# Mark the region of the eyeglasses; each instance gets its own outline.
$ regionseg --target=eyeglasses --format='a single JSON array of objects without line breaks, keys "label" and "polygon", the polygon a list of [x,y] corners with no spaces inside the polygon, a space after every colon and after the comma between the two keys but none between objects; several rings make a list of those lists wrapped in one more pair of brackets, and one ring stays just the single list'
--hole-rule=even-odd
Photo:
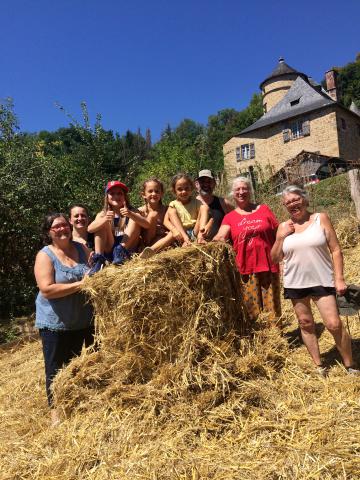
[{"label": "eyeglasses", "polygon": [[285,207],[290,207],[288,206],[299,204],[301,203],[303,199],[300,197],[286,202],[284,204]]},{"label": "eyeglasses", "polygon": [[60,224],[56,224],[56,225],[51,227],[50,230],[55,231],[60,231],[62,229],[68,229],[71,227],[66,223],[62,223]]}]

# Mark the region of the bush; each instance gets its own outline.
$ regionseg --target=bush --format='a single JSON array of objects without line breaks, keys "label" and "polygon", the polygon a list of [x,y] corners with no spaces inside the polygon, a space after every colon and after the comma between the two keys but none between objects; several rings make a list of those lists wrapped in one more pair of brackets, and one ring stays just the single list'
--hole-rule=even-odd
[{"label": "bush", "polygon": [[36,289],[33,273],[34,258],[41,245],[39,238],[40,228],[44,215],[50,211],[62,211],[66,213],[69,207],[74,201],[83,203],[92,208],[99,208],[104,180],[101,174],[100,165],[93,157],[64,155],[56,156],[44,153],[44,143],[36,136],[17,134],[15,130],[16,123],[11,113],[12,105],[7,103],[0,105],[0,276],[0,309],[3,319],[12,315],[26,314],[33,310],[33,302]]}]

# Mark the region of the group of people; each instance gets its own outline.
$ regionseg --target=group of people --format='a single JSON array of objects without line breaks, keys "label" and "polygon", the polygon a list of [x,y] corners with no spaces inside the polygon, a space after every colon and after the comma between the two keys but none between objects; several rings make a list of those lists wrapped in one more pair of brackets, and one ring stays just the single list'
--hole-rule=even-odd
[{"label": "group of people", "polygon": [[[348,373],[359,374],[353,363],[350,338],[340,319],[336,304],[336,293],[342,295],[346,289],[343,273],[342,255],[335,231],[326,213],[309,213],[307,191],[296,185],[286,187],[282,194],[283,203],[290,216],[288,221],[279,224],[274,214],[267,205],[254,203],[251,182],[247,177],[238,177],[232,182],[231,194],[235,205],[228,200],[214,195],[216,182],[211,170],[201,170],[194,183],[189,175],[182,173],[172,179],[172,189],[175,199],[167,206],[163,204],[164,186],[158,178],[150,178],[144,182],[140,193],[145,205],[137,209],[130,205],[127,186],[118,180],[106,184],[103,208],[91,224],[87,208],[82,205],[71,206],[69,217],[61,213],[53,213],[46,216],[43,226],[44,247],[37,255],[35,263],[35,275],[39,290],[36,302],[36,323],[42,339],[46,378],[46,387],[49,405],[53,405],[51,383],[58,370],[80,352],[83,345],[90,346],[94,338],[92,307],[81,294],[81,286],[86,275],[94,275],[108,263],[121,265],[136,253],[145,259],[171,246],[189,246],[192,242],[205,243],[209,241],[231,241],[236,257],[236,265],[240,273],[245,308],[250,319],[255,320],[262,311],[267,312],[270,322],[279,326],[281,314],[279,262],[283,260],[284,296],[292,301],[299,324],[302,338],[320,374],[326,375],[326,367],[322,364],[310,302],[314,301],[327,328],[333,336]],[[58,411],[51,409],[54,423],[58,422]]]},{"label": "group of people", "polygon": [[[143,183],[141,193],[144,204],[137,210],[130,205],[128,197],[128,187],[120,181],[112,181],[107,184],[105,191],[105,199],[102,211],[97,214],[95,220],[88,226],[88,231],[94,235],[94,248],[95,252],[92,258],[92,267],[89,276],[102,269],[108,261],[118,266],[131,257],[134,252],[140,252],[140,257],[147,258],[172,245],[188,246],[195,240],[200,243],[211,240],[217,231],[224,216],[232,207],[227,200],[214,196],[213,192],[216,182],[210,170],[202,170],[194,183],[190,176],[184,173],[176,174],[172,180],[172,189],[175,199],[167,206],[163,205],[164,187],[162,182],[156,178],[150,178]],[[198,191],[198,197],[192,196],[195,185]]]}]

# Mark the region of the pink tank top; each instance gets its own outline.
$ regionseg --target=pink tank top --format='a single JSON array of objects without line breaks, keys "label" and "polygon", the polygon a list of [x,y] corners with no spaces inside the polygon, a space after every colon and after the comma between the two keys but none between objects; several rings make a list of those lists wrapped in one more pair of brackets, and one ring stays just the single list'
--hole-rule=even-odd
[{"label": "pink tank top", "polygon": [[298,233],[294,233],[286,237],[283,243],[284,263],[284,288],[305,288],[317,286],[334,287],[333,266],[327,243],[325,232],[320,223],[320,215],[317,213],[312,223],[302,232]]}]

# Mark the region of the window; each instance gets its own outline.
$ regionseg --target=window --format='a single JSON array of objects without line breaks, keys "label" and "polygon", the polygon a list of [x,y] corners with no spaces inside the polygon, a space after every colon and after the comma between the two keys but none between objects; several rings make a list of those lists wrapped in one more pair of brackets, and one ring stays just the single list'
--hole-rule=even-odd
[{"label": "window", "polygon": [[292,106],[296,106],[295,105],[299,104],[300,100],[300,98],[297,99],[290,102],[291,107]]},{"label": "window", "polygon": [[263,107],[264,113],[267,113],[267,103],[264,103]]},{"label": "window", "polygon": [[292,122],[283,129],[283,139],[284,143],[301,138],[305,136],[310,136],[310,121],[308,120],[299,119]]},{"label": "window", "polygon": [[250,144],[245,144],[241,145],[241,156],[242,160],[247,160],[255,157],[255,153],[254,144],[252,143]]},{"label": "window", "polygon": [[245,160],[250,159],[250,144],[243,144],[245,145],[241,145],[241,158]]},{"label": "window", "polygon": [[360,135],[360,124],[357,124],[357,133],[359,137]]},{"label": "window", "polygon": [[293,140],[299,138],[303,136],[303,122],[299,120],[300,121],[293,122],[291,123],[290,128],[291,134],[290,132],[291,140]]},{"label": "window", "polygon": [[341,128],[344,130],[347,128],[345,119],[344,118],[340,118],[341,124]]},{"label": "window", "polygon": [[254,143],[249,143],[251,144],[244,144],[239,147],[236,147],[236,161],[247,160],[255,158],[255,147]]}]

